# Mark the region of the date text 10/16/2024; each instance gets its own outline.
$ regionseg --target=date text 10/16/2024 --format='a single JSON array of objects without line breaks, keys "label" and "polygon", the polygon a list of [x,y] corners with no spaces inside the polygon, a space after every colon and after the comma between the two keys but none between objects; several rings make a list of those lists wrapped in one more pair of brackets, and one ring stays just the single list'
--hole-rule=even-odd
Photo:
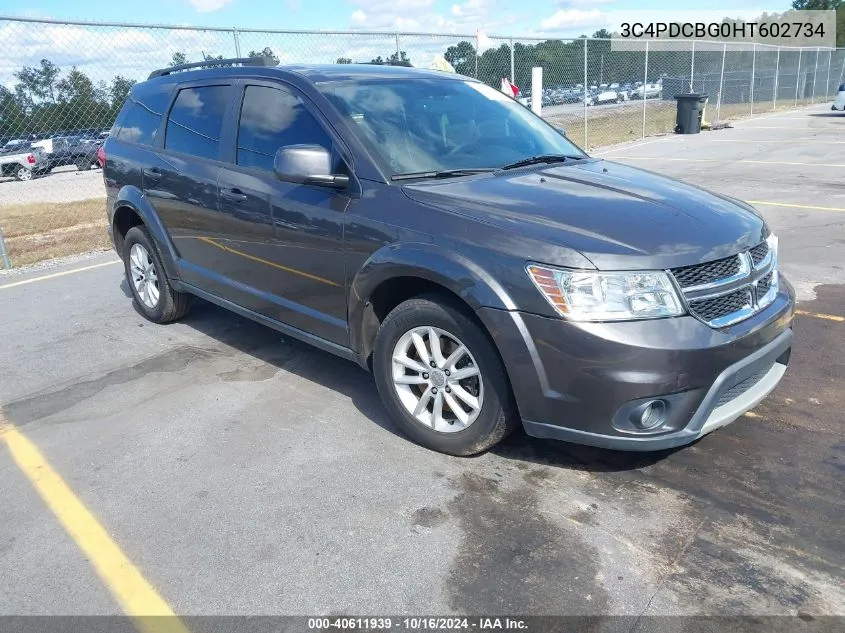
[{"label": "date text 10/16/2024", "polygon": [[528,625],[525,620],[517,618],[499,617],[477,617],[473,618],[455,617],[403,617],[399,618],[377,617],[321,617],[323,618],[308,618],[308,630],[330,630],[334,629],[358,631],[371,630],[437,631],[462,630],[519,630],[528,632]]}]

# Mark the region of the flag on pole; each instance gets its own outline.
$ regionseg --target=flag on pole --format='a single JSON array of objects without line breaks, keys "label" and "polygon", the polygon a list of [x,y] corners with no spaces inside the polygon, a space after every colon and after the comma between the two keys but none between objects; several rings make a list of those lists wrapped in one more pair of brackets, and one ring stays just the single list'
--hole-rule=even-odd
[{"label": "flag on pole", "polygon": [[520,91],[516,85],[512,83],[506,78],[501,78],[501,92],[513,98],[516,98]]}]

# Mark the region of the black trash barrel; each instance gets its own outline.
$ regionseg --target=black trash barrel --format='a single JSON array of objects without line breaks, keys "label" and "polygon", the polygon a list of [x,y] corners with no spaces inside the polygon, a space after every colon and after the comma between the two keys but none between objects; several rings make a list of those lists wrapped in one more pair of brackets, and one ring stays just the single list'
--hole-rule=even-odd
[{"label": "black trash barrel", "polygon": [[675,132],[681,134],[698,134],[701,130],[701,123],[704,107],[709,97],[707,94],[691,93],[687,94],[675,95],[677,103],[677,110]]}]

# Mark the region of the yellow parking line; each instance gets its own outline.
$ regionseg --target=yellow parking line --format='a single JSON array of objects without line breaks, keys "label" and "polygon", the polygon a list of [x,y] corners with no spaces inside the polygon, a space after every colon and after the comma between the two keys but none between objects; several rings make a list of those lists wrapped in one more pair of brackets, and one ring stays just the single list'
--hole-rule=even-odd
[{"label": "yellow parking line", "polygon": [[845,317],[841,316],[823,313],[817,313],[798,309],[794,312],[797,314],[836,322],[845,322]]},{"label": "yellow parking line", "polygon": [[82,267],[41,276],[7,284],[0,285],[0,290],[7,289],[60,277],[115,264],[122,263],[121,260],[112,260],[112,261],[100,263]]},{"label": "yellow parking line", "polygon": [[742,160],[716,159],[678,158],[663,157],[634,156],[619,157],[623,160],[627,159],[634,160],[654,160],[684,162],[715,163],[727,163],[734,164],[738,163],[768,165],[805,166],[814,166],[830,168],[845,168],[845,164],[837,164],[776,161]]},{"label": "yellow parking line", "polygon": [[[188,630],[165,601],[126,556],[107,531],[88,510],[56,471],[50,465],[37,447],[5,419],[0,411],[0,441],[5,444],[18,467],[29,480],[43,500],[88,559],[126,614],[133,617],[136,627],[143,633],[188,633]],[[170,616],[150,618],[146,616]]]},{"label": "yellow parking line", "polygon": [[747,202],[754,205],[773,206],[796,208],[802,209],[841,212],[845,212],[845,208],[810,205],[805,205],[793,203],[789,203],[766,201],[756,201],[748,200]]},{"label": "yellow parking line", "polygon": [[749,411],[743,414],[743,415],[750,418],[754,419],[758,419],[762,417],[758,414],[753,412],[754,411]]}]

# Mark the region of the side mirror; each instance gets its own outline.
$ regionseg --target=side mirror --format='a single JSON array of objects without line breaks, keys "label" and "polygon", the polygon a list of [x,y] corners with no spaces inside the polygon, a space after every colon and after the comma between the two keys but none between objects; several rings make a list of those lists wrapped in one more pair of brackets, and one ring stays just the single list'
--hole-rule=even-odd
[{"label": "side mirror", "polygon": [[336,175],[331,173],[331,155],[329,151],[319,145],[291,145],[280,148],[276,153],[274,159],[274,173],[279,180],[293,183],[317,185],[340,189],[347,187],[349,183],[349,177],[345,175]]},{"label": "side mirror", "polygon": [[568,139],[568,136],[566,132],[565,128],[561,127],[556,127],[556,130],[563,136]]}]

